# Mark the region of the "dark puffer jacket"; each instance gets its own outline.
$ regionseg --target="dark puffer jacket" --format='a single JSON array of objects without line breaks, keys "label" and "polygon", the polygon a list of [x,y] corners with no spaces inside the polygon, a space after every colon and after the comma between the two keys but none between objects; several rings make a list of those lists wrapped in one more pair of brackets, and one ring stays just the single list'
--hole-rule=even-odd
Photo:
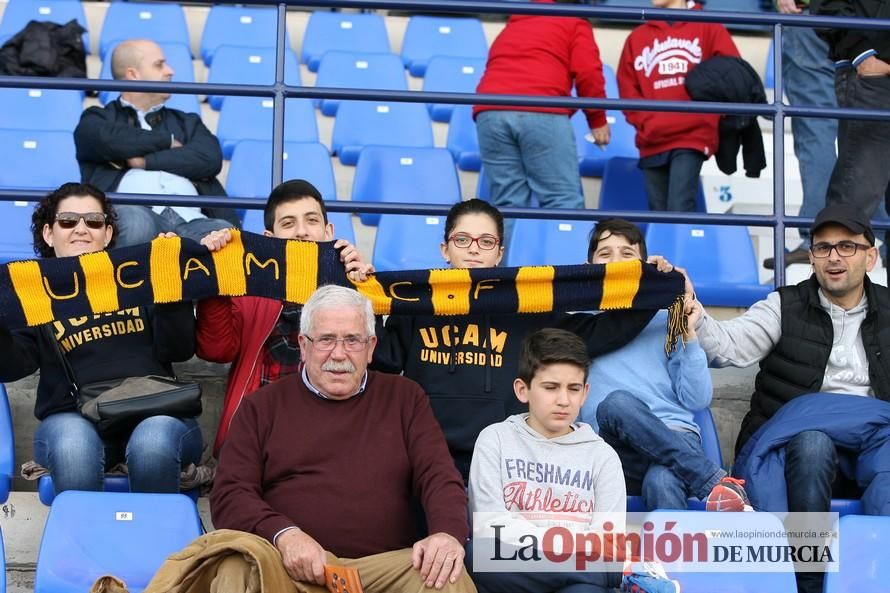
[{"label": "dark puffer jacket", "polygon": [[71,77],[86,78],[86,61],[82,35],[86,31],[73,19],[64,25],[41,21],[30,21],[25,28],[4,43],[0,51],[0,74],[24,76]]},{"label": "dark puffer jacket", "polygon": [[[689,73],[685,81],[686,91],[694,101],[749,103],[767,103],[763,85],[757,73],[749,63],[739,57],[717,56],[702,62]],[[743,161],[746,177],[759,177],[766,164],[762,135],[756,117],[752,115],[723,115],[719,125],[719,145],[715,157],[719,169],[729,175],[736,171],[738,150],[742,150]]]}]

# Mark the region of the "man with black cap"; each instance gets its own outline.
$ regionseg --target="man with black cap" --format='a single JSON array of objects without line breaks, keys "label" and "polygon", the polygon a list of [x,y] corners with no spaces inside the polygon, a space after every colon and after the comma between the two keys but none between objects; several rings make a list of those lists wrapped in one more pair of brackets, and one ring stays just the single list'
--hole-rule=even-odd
[{"label": "man with black cap", "polygon": [[[749,411],[743,420],[736,444],[736,455],[760,426],[766,424],[785,404],[802,395],[825,392],[890,400],[890,356],[881,356],[882,351],[890,353],[890,292],[883,286],[873,284],[866,275],[875,265],[878,258],[873,231],[865,212],[848,204],[829,205],[818,213],[811,229],[809,256],[814,275],[797,285],[780,287],[736,319],[718,322],[704,312],[696,332],[712,367],[745,367],[760,362]],[[785,474],[789,512],[828,512],[833,492],[848,497],[860,497],[856,485],[838,472],[838,454],[833,439],[819,430],[807,430],[792,437],[785,447]],[[800,592],[821,591],[821,573],[798,574]],[[694,301],[687,304],[690,308],[702,306]]]}]

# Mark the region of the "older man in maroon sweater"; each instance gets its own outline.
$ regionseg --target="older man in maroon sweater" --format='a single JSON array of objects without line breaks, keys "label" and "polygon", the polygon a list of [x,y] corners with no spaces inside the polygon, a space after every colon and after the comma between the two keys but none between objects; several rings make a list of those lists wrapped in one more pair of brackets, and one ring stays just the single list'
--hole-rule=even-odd
[{"label": "older man in maroon sweater", "polygon": [[[459,593],[476,591],[463,568],[463,546],[468,535],[467,495],[421,386],[404,377],[367,371],[376,342],[373,314],[369,300],[349,288],[326,286],[317,290],[302,309],[300,344],[304,365],[302,371],[266,386],[242,402],[220,454],[219,466],[210,500],[214,527],[247,531],[271,541],[281,552],[283,564],[301,592],[323,592],[325,562],[358,568],[366,593],[416,592],[428,587]],[[431,535],[415,543],[416,527],[411,502],[414,495],[422,502]]]}]

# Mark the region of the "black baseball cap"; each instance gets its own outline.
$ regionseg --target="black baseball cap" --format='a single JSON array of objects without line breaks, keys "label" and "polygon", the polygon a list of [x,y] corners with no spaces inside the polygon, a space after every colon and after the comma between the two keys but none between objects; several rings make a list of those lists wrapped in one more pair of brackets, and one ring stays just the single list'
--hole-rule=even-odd
[{"label": "black baseball cap", "polygon": [[816,233],[819,228],[827,224],[836,224],[844,227],[856,234],[863,234],[872,247],[875,243],[875,236],[868,217],[862,210],[851,205],[847,204],[834,204],[825,207],[818,213],[811,228],[811,235]]}]

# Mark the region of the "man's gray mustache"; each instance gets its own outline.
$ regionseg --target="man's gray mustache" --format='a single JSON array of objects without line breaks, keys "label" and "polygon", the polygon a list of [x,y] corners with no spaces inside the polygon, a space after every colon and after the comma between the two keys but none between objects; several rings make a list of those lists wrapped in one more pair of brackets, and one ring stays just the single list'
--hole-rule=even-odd
[{"label": "man's gray mustache", "polygon": [[343,372],[352,373],[356,371],[355,365],[348,361],[333,361],[329,360],[323,364],[322,369],[323,371],[336,372]]}]

